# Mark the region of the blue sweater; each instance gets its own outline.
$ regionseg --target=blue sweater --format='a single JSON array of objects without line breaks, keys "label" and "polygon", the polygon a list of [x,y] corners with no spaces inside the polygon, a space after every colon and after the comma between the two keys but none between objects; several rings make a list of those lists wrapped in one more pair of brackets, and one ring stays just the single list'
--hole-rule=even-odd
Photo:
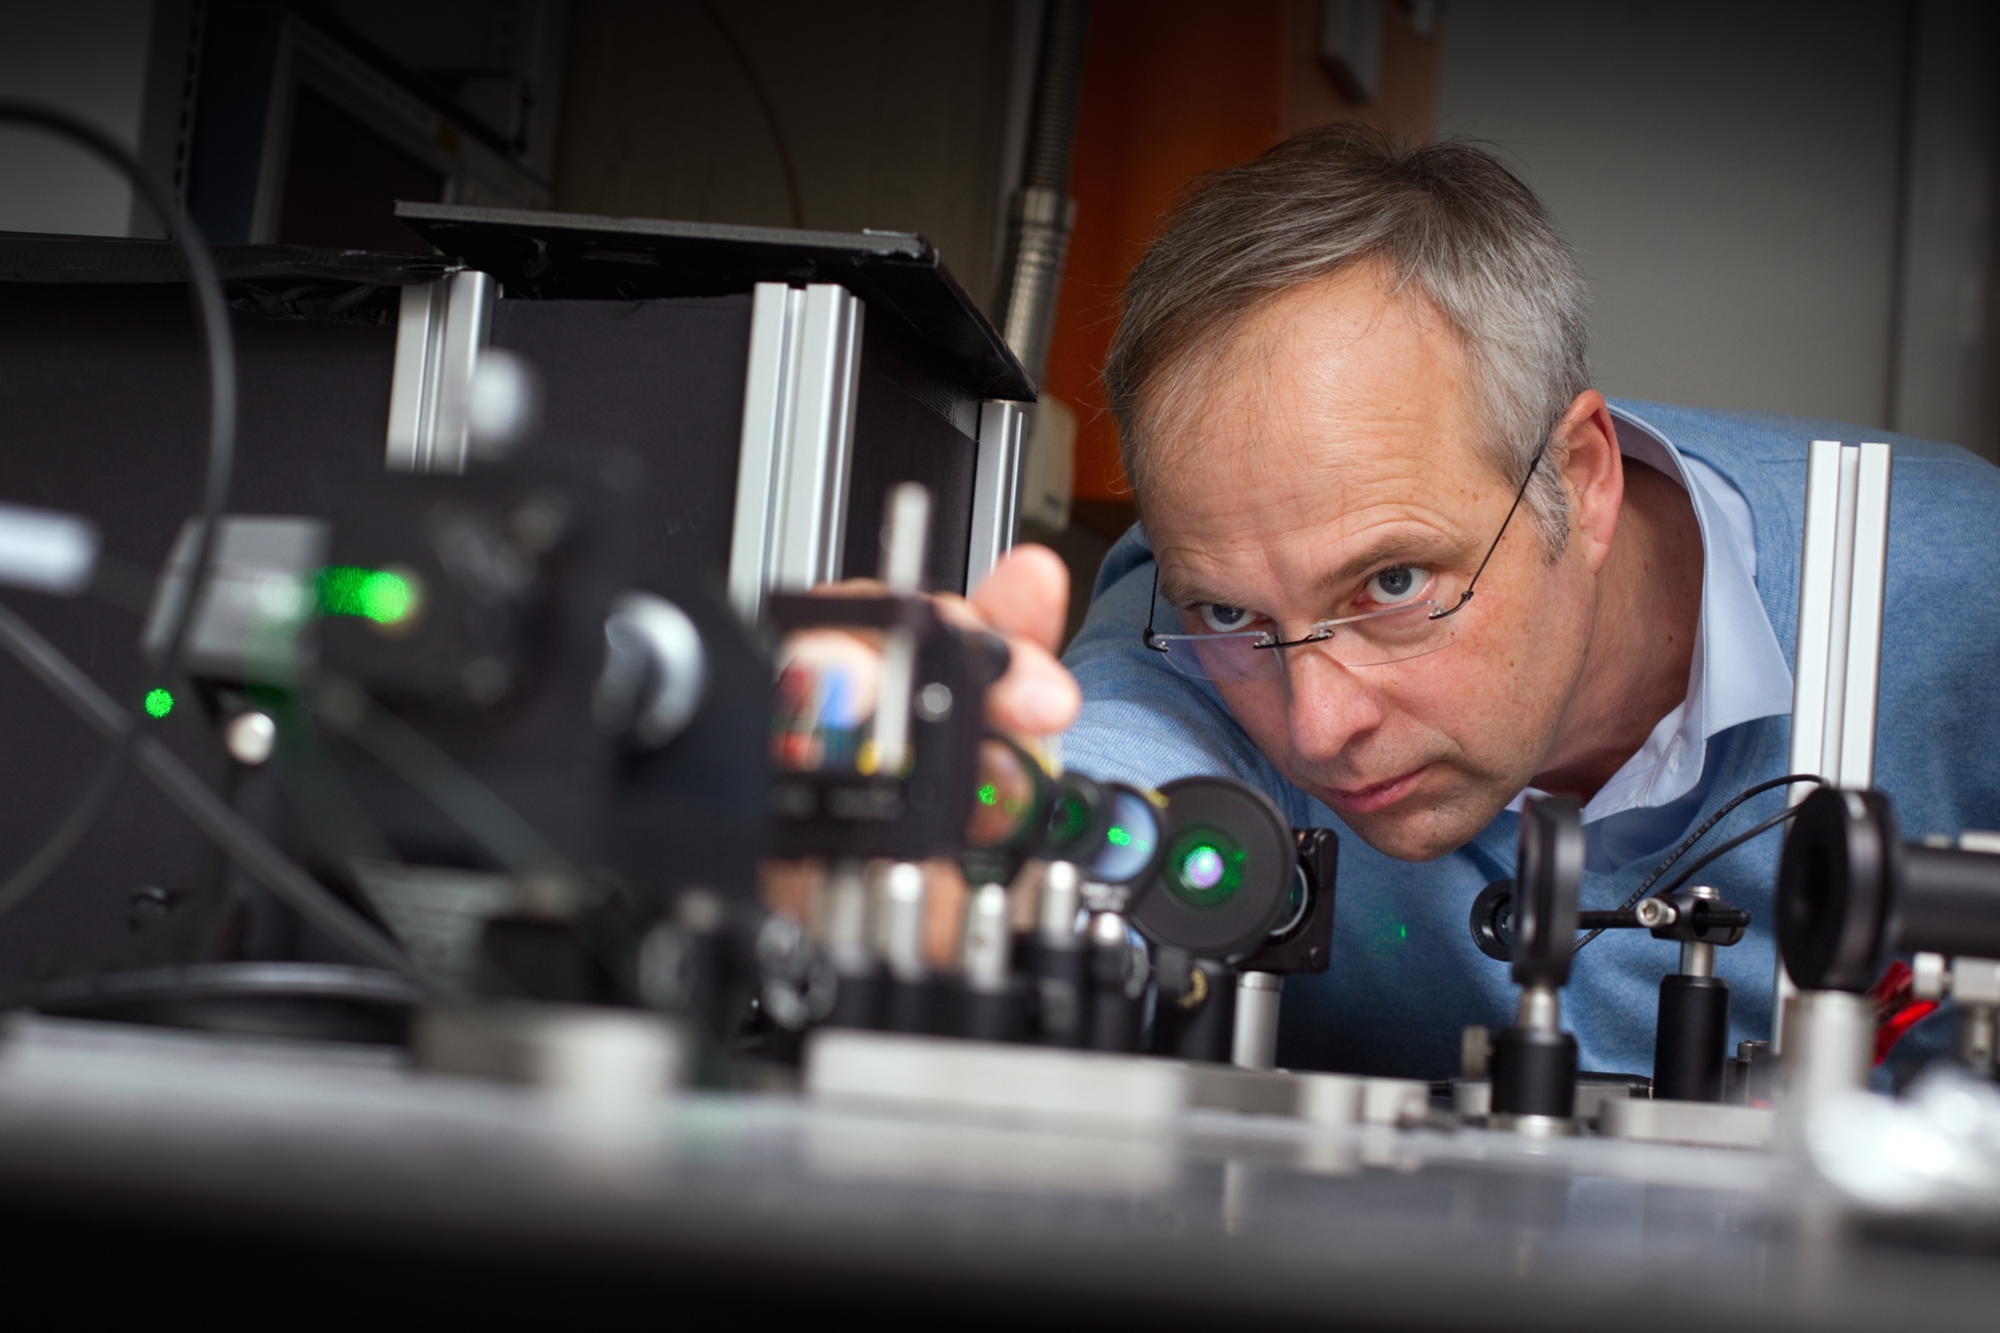
[{"label": "blue sweater", "polygon": [[[1518,817],[1504,812],[1466,846],[1433,862],[1414,864],[1388,858],[1345,830],[1332,810],[1285,780],[1236,724],[1212,686],[1178,677],[1140,644],[1154,572],[1142,532],[1134,527],[1106,557],[1086,623],[1064,658],[1084,689],[1083,715],[1062,743],[1065,764],[1087,774],[1149,786],[1196,773],[1234,776],[1266,791],[1296,825],[1342,829],[1332,968],[1286,983],[1279,1057],[1282,1065],[1435,1078],[1456,1073],[1461,1028],[1475,1022],[1497,1030],[1511,1022],[1516,995],[1505,966],[1475,949],[1466,924],[1472,899],[1487,882],[1513,875]],[[1906,837],[2000,827],[2000,471],[1961,449],[1831,422],[1635,403],[1627,405],[1683,451],[1709,463],[1742,492],[1755,521],[1758,590],[1789,663],[1795,647],[1806,450],[1811,439],[1886,439],[1894,446],[1888,582],[1875,783],[1892,797]],[[1675,947],[1639,931],[1614,931],[1580,953],[1565,994],[1564,1023],[1577,1034],[1584,1069],[1650,1073],[1659,978],[1677,966]],[[1757,922],[1739,945],[1719,952],[1717,973],[1733,986],[1732,1041],[1768,1038],[1774,957],[1770,907],[1780,841],[1775,832],[1719,860],[1703,878]],[[1699,811],[1663,846],[1611,871],[1585,876],[1581,905],[1595,910],[1617,906],[1677,839],[1741,789],[1787,771],[1790,719],[1776,716],[1735,727],[1711,739],[1706,760],[1715,769]],[[1746,803],[1709,836],[1716,844],[1779,808],[1773,793]]]}]

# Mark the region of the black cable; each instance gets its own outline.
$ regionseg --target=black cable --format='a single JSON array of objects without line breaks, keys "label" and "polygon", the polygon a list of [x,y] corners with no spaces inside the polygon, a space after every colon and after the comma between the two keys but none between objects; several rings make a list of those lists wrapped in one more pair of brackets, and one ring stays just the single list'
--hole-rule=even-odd
[{"label": "black cable", "polygon": [[774,103],[747,52],[710,0],[696,0],[697,5],[725,44],[759,106],[783,173],[793,227],[803,229],[805,222],[802,192],[787,138],[782,128]]},{"label": "black cable", "polygon": [[1784,810],[1707,853],[1697,860],[1656,895],[1664,897],[1677,891],[1710,864],[1742,844],[1791,819],[1799,812],[1801,806],[1791,805]]},{"label": "black cable", "polygon": [[540,872],[574,877],[561,853],[493,791],[419,731],[374,703],[352,682],[329,674],[312,696],[313,713],[323,726],[347,738],[429,801],[470,836],[507,871],[518,877]]},{"label": "black cable", "polygon": [[[1825,778],[1808,774],[1789,774],[1751,786],[1734,795],[1705,820],[1666,856],[1628,896],[1616,911],[1621,913],[1630,911],[1667,872],[1723,819],[1746,801],[1767,791],[1804,782],[1825,785]],[[1686,874],[1691,875],[1703,868],[1717,857],[1789,817],[1791,806],[1785,814],[1776,820],[1760,825],[1696,863]],[[1576,944],[1575,951],[1579,951],[1604,932],[1603,927],[1594,929]],[[1661,893],[1671,892],[1687,881],[1685,875]]]},{"label": "black cable", "polygon": [[[0,99],[0,122],[41,128],[86,150],[125,176],[160,220],[183,254],[195,296],[209,375],[210,396],[207,465],[194,558],[186,594],[169,619],[165,650],[156,673],[156,683],[164,688],[180,674],[186,638],[211,563],[220,518],[227,501],[235,455],[237,390],[235,357],[222,288],[205,245],[162,186],[125,147],[88,122],[56,108],[17,99]],[[25,899],[58,867],[109,806],[131,757],[133,738],[145,723],[135,710],[126,715],[131,725],[112,735],[113,747],[82,797],[53,832],[0,887],[0,915]]]},{"label": "black cable", "polygon": [[68,856],[102,815],[125,776],[131,753],[130,739],[137,729],[129,729],[118,738],[81,797],[45,841],[0,886],[0,916],[31,894]]}]

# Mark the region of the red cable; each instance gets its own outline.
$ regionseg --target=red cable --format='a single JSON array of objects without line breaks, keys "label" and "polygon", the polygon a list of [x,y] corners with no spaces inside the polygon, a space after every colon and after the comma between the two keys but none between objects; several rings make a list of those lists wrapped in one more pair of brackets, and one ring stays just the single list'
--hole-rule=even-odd
[{"label": "red cable", "polygon": [[1883,1063],[1894,1046],[1909,1030],[1940,1007],[1937,1001],[1917,999],[1913,993],[1913,973],[1909,965],[1899,959],[1893,962],[1868,993],[1876,1013],[1876,1028],[1873,1063],[1878,1066]]}]

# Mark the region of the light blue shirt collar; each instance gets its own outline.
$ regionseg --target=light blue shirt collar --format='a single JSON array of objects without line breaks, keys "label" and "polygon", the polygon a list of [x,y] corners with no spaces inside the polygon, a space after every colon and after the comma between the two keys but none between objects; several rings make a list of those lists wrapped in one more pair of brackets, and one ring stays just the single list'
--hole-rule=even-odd
[{"label": "light blue shirt collar", "polygon": [[[1678,481],[1689,492],[1700,529],[1704,552],[1702,599],[1687,695],[1683,703],[1659,721],[1643,745],[1586,804],[1582,817],[1587,826],[1635,812],[1658,812],[1662,818],[1617,819],[1618,828],[1602,828],[1593,844],[1614,840],[1652,848],[1673,835],[1652,827],[1676,822],[1670,808],[1702,789],[1709,741],[1725,730],[1764,717],[1790,714],[1793,679],[1756,587],[1757,553],[1754,525],[1746,499],[1717,470],[1681,454],[1663,434],[1629,412],[1613,407],[1621,452]],[[1611,847],[1594,845],[1592,860],[1616,855]],[[1508,807],[1515,810],[1535,791],[1529,788]]]}]

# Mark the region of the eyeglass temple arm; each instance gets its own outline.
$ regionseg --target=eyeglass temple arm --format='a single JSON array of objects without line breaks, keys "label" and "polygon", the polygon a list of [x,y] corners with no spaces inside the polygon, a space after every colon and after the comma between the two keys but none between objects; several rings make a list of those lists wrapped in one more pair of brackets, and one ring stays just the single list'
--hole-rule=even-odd
[{"label": "eyeglass temple arm", "polygon": [[1155,560],[1155,568],[1148,608],[1148,620],[1142,632],[1142,642],[1146,648],[1165,654],[1170,650],[1165,645],[1156,643],[1154,626],[1159,580],[1159,568],[1156,555]]},{"label": "eyeglass temple arm", "polygon": [[1454,615],[1472,599],[1478,581],[1490,561],[1521,503],[1547,448],[1548,440],[1546,437],[1536,450],[1507,515],[1461,597],[1452,607],[1433,612],[1428,618],[1434,620]]}]

